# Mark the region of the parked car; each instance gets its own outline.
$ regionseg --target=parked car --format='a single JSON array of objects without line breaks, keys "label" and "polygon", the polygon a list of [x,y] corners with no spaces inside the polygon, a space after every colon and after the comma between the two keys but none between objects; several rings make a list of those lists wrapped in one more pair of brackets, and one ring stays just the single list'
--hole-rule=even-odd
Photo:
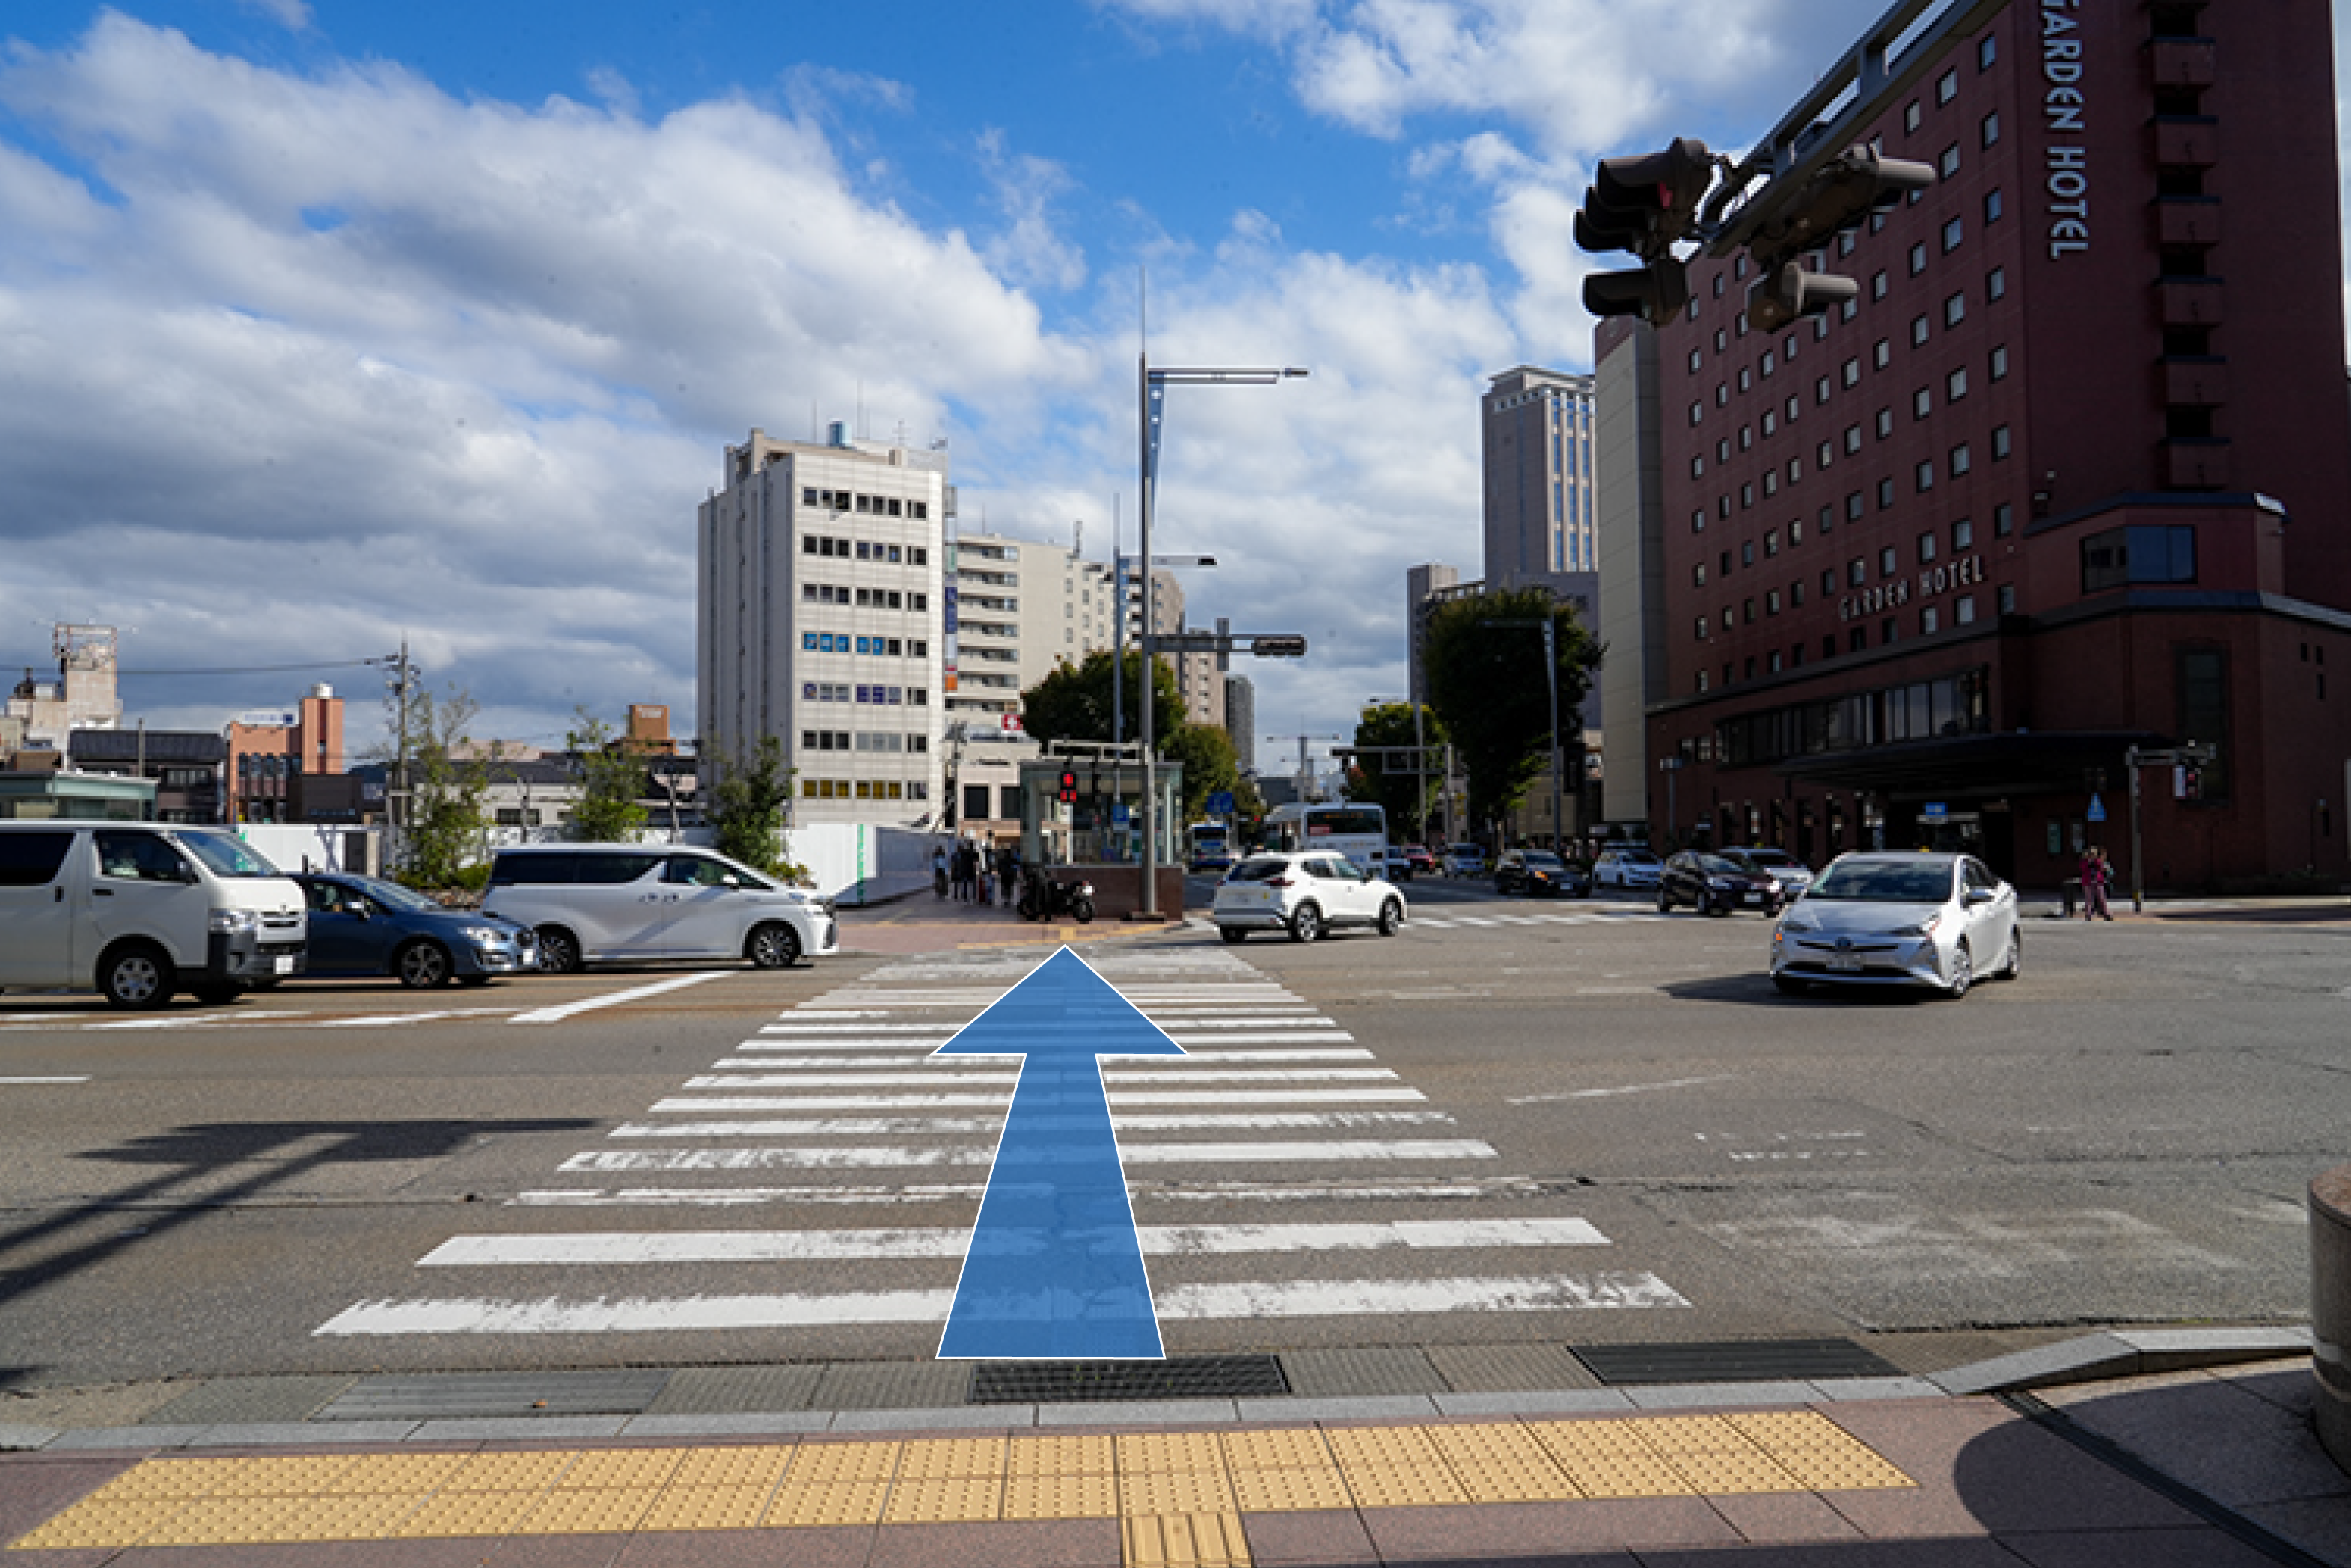
[{"label": "parked car", "polygon": [[1351,925],[1368,926],[1391,936],[1409,917],[1405,897],[1392,883],[1337,854],[1312,852],[1258,853],[1243,860],[1217,889],[1210,915],[1226,942],[1241,943],[1252,930],[1281,930],[1297,942],[1311,942],[1330,929]]},{"label": "parked car", "polygon": [[1480,845],[1464,842],[1447,846],[1442,854],[1440,864],[1443,874],[1453,876],[1473,876],[1485,874],[1488,865],[1486,852]]},{"label": "parked car", "polygon": [[1398,855],[1414,874],[1437,874],[1437,861],[1424,844],[1406,844],[1398,852]]},{"label": "parked car", "polygon": [[1505,852],[1496,863],[1495,881],[1497,894],[1523,894],[1532,896],[1587,896],[1592,889],[1588,875],[1582,868],[1548,851],[1512,850]]},{"label": "parked car", "polygon": [[1814,984],[1924,987],[1955,998],[1964,995],[1980,974],[2012,979],[2022,971],[2022,935],[2013,890],[1979,860],[1960,853],[1853,852],[1835,859],[1781,919],[1771,939],[1771,976],[1775,988],[1794,994]]},{"label": "parked car", "polygon": [[590,963],[680,959],[747,960],[759,968],[776,968],[837,951],[837,926],[831,901],[779,883],[710,850],[622,844],[517,845],[500,851],[494,860],[482,907],[486,913],[531,927],[537,936],[541,969],[570,973]]},{"label": "parked car", "polygon": [[308,912],[308,975],[390,975],[410,988],[439,988],[453,979],[468,986],[486,983],[492,977],[535,970],[538,964],[537,938],[528,926],[477,911],[453,910],[402,886],[379,879],[346,873],[303,873],[293,878],[303,891]]},{"label": "parked car", "polygon": [[1678,904],[1687,904],[1702,915],[1726,915],[1741,908],[1756,909],[1767,915],[1777,914],[1783,900],[1778,883],[1768,873],[1752,870],[1726,855],[1685,850],[1667,858],[1661,874],[1656,902],[1660,913],[1668,913]]},{"label": "parked car", "polygon": [[1751,846],[1724,850],[1722,854],[1745,869],[1767,874],[1779,885],[1783,904],[1799,896],[1813,884],[1813,875],[1809,867],[1784,850],[1768,846]]},{"label": "parked car", "polygon": [[1656,887],[1662,870],[1662,862],[1656,855],[1643,847],[1617,846],[1603,850],[1591,864],[1592,880],[1595,887],[1610,886],[1623,888]]},{"label": "parked car", "polygon": [[226,1002],[246,989],[301,972],[305,960],[306,925],[301,891],[265,857],[228,832],[165,823],[28,819],[0,821],[0,987],[96,989],[119,1009],[160,1009],[181,988],[209,1003]]}]

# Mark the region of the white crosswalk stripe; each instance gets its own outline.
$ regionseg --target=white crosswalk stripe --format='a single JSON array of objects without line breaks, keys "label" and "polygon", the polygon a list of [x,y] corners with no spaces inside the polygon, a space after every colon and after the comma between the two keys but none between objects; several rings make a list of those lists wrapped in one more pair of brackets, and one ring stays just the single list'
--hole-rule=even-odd
[{"label": "white crosswalk stripe", "polygon": [[[440,1288],[356,1303],[315,1331],[323,1336],[605,1333],[907,1325],[926,1351],[944,1322],[1019,1068],[1013,1057],[936,1058],[931,1054],[1046,956],[1031,951],[893,963],[778,1017],[556,1169],[556,1181],[509,1201],[559,1228],[453,1236],[417,1261]],[[1163,1322],[1241,1322],[1262,1319],[1420,1319],[1458,1312],[1551,1312],[1687,1307],[1671,1285],[1639,1270],[1579,1267],[1614,1245],[1583,1217],[1545,1211],[1548,1183],[1502,1173],[1497,1148],[1462,1130],[1332,1017],[1227,952],[1173,946],[1096,951],[1088,960],[1187,1052],[1184,1059],[1103,1059],[1102,1074]],[[897,1210],[922,1221],[903,1228],[560,1228],[560,1211],[756,1210],[781,1217],[815,1208]],[[1451,917],[1460,926],[1573,924],[1632,916],[1543,912]],[[1312,1217],[1283,1224],[1234,1218],[1254,1204]],[[1169,1223],[1186,1214],[1215,1215],[1217,1223]],[[1410,1217],[1435,1202],[1444,1218]]]}]

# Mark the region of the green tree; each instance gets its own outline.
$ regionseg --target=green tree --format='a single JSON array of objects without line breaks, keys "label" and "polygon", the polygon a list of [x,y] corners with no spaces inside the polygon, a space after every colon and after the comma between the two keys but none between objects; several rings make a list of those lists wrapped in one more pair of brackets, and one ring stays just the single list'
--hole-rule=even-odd
[{"label": "green tree", "polygon": [[487,763],[472,754],[465,731],[479,710],[472,699],[455,685],[440,699],[420,683],[408,686],[404,705],[397,687],[387,695],[390,777],[400,830],[394,841],[392,872],[397,880],[418,890],[441,891],[465,885],[468,870],[484,858],[488,823],[482,805],[487,783]]},{"label": "green tree", "polygon": [[[1097,650],[1077,665],[1063,663],[1023,694],[1023,720],[1026,732],[1041,744],[1065,740],[1110,741],[1113,737],[1113,653]],[[1155,741],[1164,751],[1168,738],[1186,725],[1186,714],[1180,685],[1174,672],[1164,663],[1157,663],[1154,672],[1155,705],[1153,710]],[[1142,661],[1139,652],[1130,650],[1125,657],[1121,700],[1125,713],[1124,739],[1138,740],[1141,719]]]},{"label": "green tree", "polygon": [[613,731],[582,707],[575,710],[576,725],[567,733],[567,746],[573,755],[584,790],[573,811],[569,837],[578,841],[599,842],[630,841],[645,826],[649,816],[641,800],[648,785],[643,758],[615,742]]},{"label": "green tree", "polygon": [[762,735],[747,758],[738,756],[722,770],[709,812],[716,848],[723,854],[770,874],[788,879],[805,875],[805,870],[789,861],[784,835],[786,808],[789,801],[791,771],[783,767],[780,741],[772,735]]},{"label": "green tree", "polygon": [[1182,815],[1186,823],[1207,817],[1206,800],[1210,794],[1226,790],[1238,792],[1240,783],[1236,748],[1227,731],[1216,727],[1187,724],[1181,726],[1158,747],[1163,758],[1182,764]]},{"label": "green tree", "polygon": [[[1401,702],[1369,705],[1362,710],[1353,741],[1358,747],[1403,747],[1364,756],[1348,771],[1345,794],[1350,800],[1381,804],[1395,831],[1406,841],[1426,841],[1426,816],[1442,784],[1441,765],[1422,768],[1417,788],[1411,748],[1416,745],[1414,706]],[[1427,747],[1436,752],[1447,740],[1446,726],[1424,707],[1420,729]]]},{"label": "green tree", "polygon": [[[1499,591],[1446,603],[1430,619],[1425,654],[1431,707],[1443,723],[1468,775],[1470,821],[1491,823],[1520,800],[1548,758],[1552,729],[1550,689],[1542,662],[1540,621],[1549,617],[1555,629],[1559,712],[1562,724],[1571,724],[1605,651],[1580,622],[1571,604],[1556,601],[1542,588]],[[1514,621],[1535,622],[1529,625],[1496,624]]]}]

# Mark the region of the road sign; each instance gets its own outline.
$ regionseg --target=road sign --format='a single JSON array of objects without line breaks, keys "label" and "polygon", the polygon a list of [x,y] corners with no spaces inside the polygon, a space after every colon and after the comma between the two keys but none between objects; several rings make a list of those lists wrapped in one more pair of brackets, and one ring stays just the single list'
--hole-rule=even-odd
[{"label": "road sign", "polygon": [[2090,800],[2086,814],[2086,821],[2093,822],[2104,822],[2107,821],[2107,813],[2101,796],[2094,793]]},{"label": "road sign", "polygon": [[1206,809],[1211,815],[1226,815],[1236,810],[1236,796],[1230,791],[1216,791],[1209,795],[1206,802]]},{"label": "road sign", "polygon": [[1922,804],[1919,815],[1920,821],[1929,823],[1941,823],[1948,821],[1948,802],[1934,801]]},{"label": "road sign", "polygon": [[1185,1051],[1066,946],[934,1053],[938,1056],[1018,1055],[1022,1064],[937,1356],[944,1360],[1164,1359],[1164,1351],[1098,1061],[1101,1056],[1182,1056]]}]

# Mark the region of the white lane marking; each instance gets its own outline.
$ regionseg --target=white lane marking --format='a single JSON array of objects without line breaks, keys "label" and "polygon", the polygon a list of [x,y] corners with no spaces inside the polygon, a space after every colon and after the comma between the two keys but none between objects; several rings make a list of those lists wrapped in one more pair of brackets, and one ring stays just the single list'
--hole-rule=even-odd
[{"label": "white lane marking", "polygon": [[517,1024],[543,1024],[561,1021],[589,1011],[622,1004],[696,985],[731,972],[713,970],[691,974],[554,1007],[541,1009],[516,1015],[511,1021]]},{"label": "white lane marking", "polygon": [[1739,1074],[1723,1073],[1680,1079],[1657,1082],[1514,1097],[1508,1098],[1506,1103],[1521,1104],[1611,1097],[1735,1080]]},{"label": "white lane marking", "polygon": [[1495,925],[1499,923],[1492,918],[1463,915],[1453,917],[1452,923],[1456,925],[1484,927]]},{"label": "white lane marking", "polygon": [[[763,1071],[709,1073],[689,1079],[686,1088],[853,1088],[991,1083],[1014,1084],[1019,1072],[969,1069],[952,1071],[943,1068],[920,1071],[812,1072]],[[1219,1069],[1154,1071],[1113,1069],[1104,1071],[1105,1083],[1113,1090],[1122,1083],[1224,1082],[1255,1083],[1394,1080],[1397,1074],[1385,1068],[1306,1068],[1302,1069]]]},{"label": "white lane marking", "polygon": [[[896,1184],[889,1186],[697,1187],[574,1188],[523,1192],[507,1200],[506,1206],[526,1207],[737,1207],[764,1206],[904,1207],[978,1199],[984,1184]],[[1243,1183],[1196,1182],[1178,1186],[1144,1186],[1135,1194],[1139,1203],[1317,1202],[1489,1199],[1540,1197],[1543,1184],[1530,1176],[1499,1176],[1435,1185],[1392,1181],[1351,1185],[1326,1184],[1288,1187],[1259,1186]]]},{"label": "white lane marking", "polygon": [[759,1033],[764,1036],[810,1037],[857,1039],[890,1034],[944,1035],[953,1032],[955,1026],[941,1024],[869,1023],[846,1030],[836,1024],[800,1027],[789,1024],[762,1025]]},{"label": "white lane marking", "polygon": [[214,1026],[232,1021],[244,1021],[221,1013],[204,1013],[87,1024],[79,1026],[86,1030],[156,1030]]},{"label": "white lane marking", "polygon": [[[938,1323],[952,1309],[953,1290],[743,1294],[579,1301],[550,1297],[530,1301],[468,1299],[381,1300],[356,1304],[313,1332],[320,1336],[477,1333],[579,1333],[813,1327],[844,1323]],[[1204,1321],[1329,1316],[1416,1315],[1470,1311],[1529,1312],[1684,1308],[1691,1303],[1652,1273],[1604,1272],[1593,1275],[1391,1281],[1261,1282],[1176,1286],[1155,1291],[1154,1304],[1161,1320]],[[1039,1314],[1050,1312],[1050,1301],[1040,1297]]]},{"label": "white lane marking", "polygon": [[[460,1236],[450,1239],[419,1260],[418,1267],[490,1267],[717,1264],[950,1259],[962,1257],[972,1242],[968,1227],[901,1229],[607,1232],[529,1236]],[[1608,1239],[1582,1218],[1505,1220],[1392,1221],[1137,1228],[1141,1249],[1148,1256],[1176,1257],[1372,1250],[1608,1245]]]},{"label": "white lane marking", "polygon": [[[866,1117],[759,1118],[746,1120],[623,1124],[606,1135],[617,1139],[714,1139],[755,1137],[883,1136],[920,1134],[975,1136],[998,1133],[1001,1117]],[[1154,1132],[1226,1130],[1299,1130],[1406,1124],[1452,1124],[1452,1115],[1440,1112],[1352,1111],[1348,1112],[1262,1112],[1208,1113],[1113,1113],[1113,1124],[1122,1130]]]},{"label": "white lane marking", "polygon": [[91,1082],[90,1075],[26,1075],[0,1077],[0,1086],[26,1086],[80,1084]]},{"label": "white lane marking", "polygon": [[[925,1110],[1007,1105],[1009,1094],[942,1094],[910,1092],[875,1095],[720,1095],[665,1098],[651,1107],[651,1113],[780,1111]],[[1415,1088],[1364,1088],[1326,1090],[1251,1090],[1249,1099],[1256,1104],[1298,1104],[1344,1102],[1422,1102],[1426,1097]],[[1132,1105],[1230,1104],[1233,1095],[1224,1092],[1129,1092],[1112,1093],[1113,1111]]]},{"label": "white lane marking", "polygon": [[[564,1173],[710,1170],[915,1168],[993,1164],[994,1148],[976,1145],[957,1148],[869,1147],[649,1150],[593,1150],[573,1155],[558,1168]],[[1499,1158],[1492,1146],[1475,1140],[1400,1140],[1386,1142],[1334,1140],[1220,1144],[1121,1144],[1121,1153],[1126,1165],[1329,1162],[1369,1162]]]},{"label": "white lane marking", "polygon": [[[772,1054],[724,1058],[712,1065],[718,1071],[831,1069],[909,1065],[932,1059],[925,1052],[869,1057],[856,1056],[829,1057]],[[1231,1051],[1188,1051],[1186,1060],[1226,1062],[1247,1061],[1372,1060],[1375,1053],[1368,1048],[1349,1045],[1290,1049],[1271,1046]],[[941,1058],[943,1065],[962,1059]]]},{"label": "white lane marking", "polygon": [[310,1026],[322,1029],[396,1027],[418,1022],[486,1016],[502,1016],[517,1009],[496,1008],[492,1009],[467,1009],[388,1015],[371,1015],[322,1019]]}]

